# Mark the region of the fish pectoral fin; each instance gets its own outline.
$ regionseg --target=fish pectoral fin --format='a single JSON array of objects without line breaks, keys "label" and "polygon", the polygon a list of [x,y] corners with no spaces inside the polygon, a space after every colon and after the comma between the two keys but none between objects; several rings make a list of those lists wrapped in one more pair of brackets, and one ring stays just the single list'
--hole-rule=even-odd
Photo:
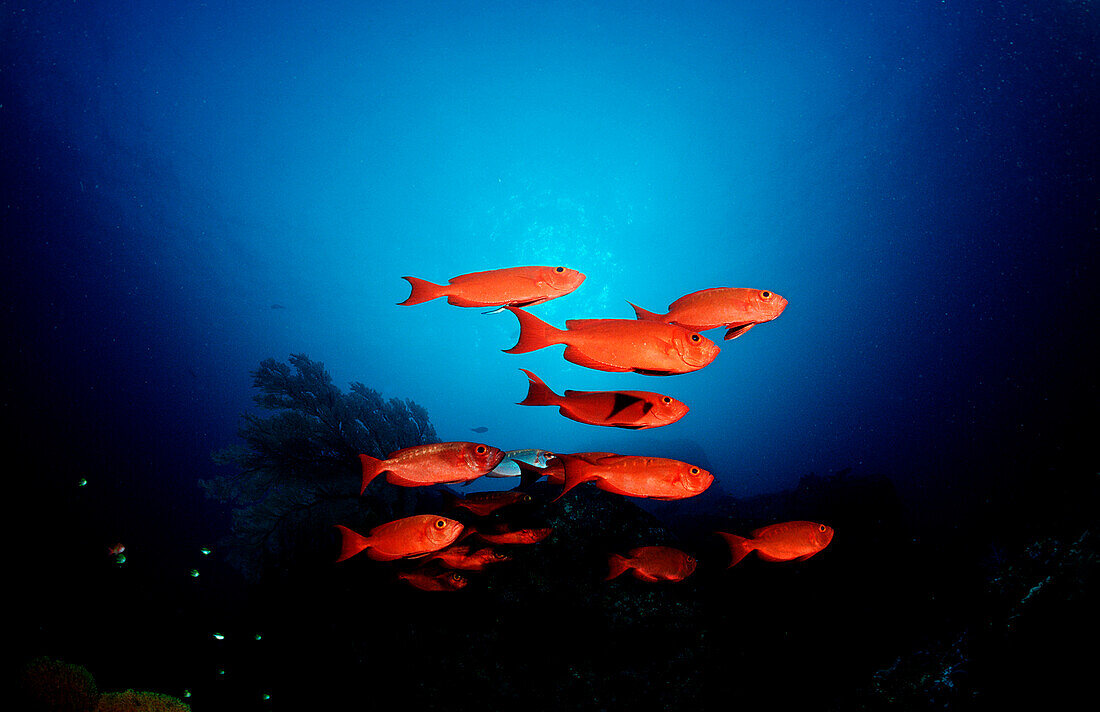
[{"label": "fish pectoral fin", "polygon": [[819,552],[815,551],[796,558],[795,561],[804,561],[809,559]]},{"label": "fish pectoral fin", "polygon": [[661,579],[653,575],[635,568],[632,573],[637,578],[641,580],[646,582],[653,583],[657,582]]},{"label": "fish pectoral fin", "polygon": [[[645,403],[645,399],[623,393],[616,393],[614,397],[614,401],[610,412],[607,418],[612,418],[628,408],[639,403]],[[643,408],[643,414],[648,410]]]},{"label": "fish pectoral fin", "polygon": [[745,324],[735,325],[731,325],[724,336],[724,340],[731,340],[743,335],[748,331],[755,326],[755,323],[750,322]]}]

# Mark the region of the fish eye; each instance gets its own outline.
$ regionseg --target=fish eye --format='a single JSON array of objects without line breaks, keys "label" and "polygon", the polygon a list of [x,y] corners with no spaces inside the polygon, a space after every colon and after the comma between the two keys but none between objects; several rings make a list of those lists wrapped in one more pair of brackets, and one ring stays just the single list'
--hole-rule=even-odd
[{"label": "fish eye", "polygon": [[523,502],[530,502],[533,498],[529,495],[525,494],[522,499]]},{"label": "fish eye", "polygon": [[700,471],[698,467],[693,467],[690,469],[690,473],[694,475],[699,474]]},{"label": "fish eye", "polygon": [[766,300],[771,298],[773,294],[769,291],[765,290],[760,293],[761,298]]},{"label": "fish eye", "polygon": [[559,273],[563,273],[564,271],[564,267],[560,266],[558,266],[555,268],[555,272]]},{"label": "fish eye", "polygon": [[670,404],[671,402],[671,398],[667,396],[663,397],[662,402],[666,404]]},{"label": "fish eye", "polygon": [[459,574],[455,573],[452,573],[451,576],[452,580],[456,582],[460,583],[463,581],[463,577]]},{"label": "fish eye", "polygon": [[690,338],[691,338],[692,342],[698,343],[700,341],[701,337],[699,334],[695,333],[696,334],[692,334]]},{"label": "fish eye", "polygon": [[486,451],[486,447],[483,445],[478,445],[474,451],[478,454],[484,454]]},{"label": "fish eye", "polygon": [[824,525],[819,525],[819,531],[824,532],[826,531],[827,527]]},{"label": "fish eye", "polygon": [[438,529],[442,529],[446,527],[446,521],[441,518],[435,521],[434,526]]}]

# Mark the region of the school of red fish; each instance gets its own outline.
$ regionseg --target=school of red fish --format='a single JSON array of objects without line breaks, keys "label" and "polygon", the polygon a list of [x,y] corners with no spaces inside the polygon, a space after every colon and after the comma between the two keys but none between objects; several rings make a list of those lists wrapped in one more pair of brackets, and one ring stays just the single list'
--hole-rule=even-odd
[{"label": "school of red fish", "polygon": [[[725,327],[725,341],[738,338],[757,325],[775,319],[784,311],[788,300],[771,291],[745,288],[709,288],[677,298],[662,315],[632,304],[637,319],[571,319],[559,330],[523,309],[576,291],[586,276],[568,267],[524,266],[457,275],[444,286],[407,275],[412,294],[400,305],[413,305],[444,297],[450,305],[511,311],[520,321],[519,341],[506,353],[522,354],[562,343],[566,361],[595,370],[663,376],[699,371],[715,360],[721,349],[700,332]],[[398,450],[381,459],[361,453],[362,493],[380,475],[393,486],[465,485],[480,477],[520,477],[520,488],[542,477],[563,487],[554,502],[584,482],[622,496],[672,500],[698,496],[714,482],[714,475],[698,466],[672,459],[605,452],[555,453],[535,449],[506,452],[488,444],[459,441],[421,445]],[[378,561],[417,560],[418,568],[397,574],[399,580],[425,591],[456,591],[468,585],[467,572],[478,572],[512,557],[493,546],[530,545],[551,535],[551,528],[513,528],[499,519],[502,510],[534,499],[520,489],[457,496],[446,491],[447,507],[477,519],[474,524],[435,514],[414,515],[377,525],[364,536],[340,524],[341,562],[362,552]],[[584,424],[639,430],[666,426],[686,416],[689,406],[669,396],[649,391],[563,391],[559,396],[531,371],[521,369],[528,379],[528,394],[518,405],[556,406],[562,416]],[[789,521],[758,528],[747,537],[716,531],[730,546],[730,568],[755,551],[759,559],[770,562],[804,561],[829,546],[834,533],[828,525],[806,521]],[[697,561],[687,553],[668,546],[640,546],[624,553],[608,553],[608,581],[627,572],[644,583],[681,581],[695,572]]]}]

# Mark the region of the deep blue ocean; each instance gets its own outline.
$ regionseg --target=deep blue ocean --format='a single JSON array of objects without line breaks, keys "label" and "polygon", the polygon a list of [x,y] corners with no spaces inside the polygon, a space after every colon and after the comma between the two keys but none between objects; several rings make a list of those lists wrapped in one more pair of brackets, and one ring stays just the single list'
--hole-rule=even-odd
[{"label": "deep blue ocean", "polygon": [[[0,222],[8,520],[9,674],[27,709],[95,709],[42,700],[43,659],[84,668],[102,694],[129,689],[167,694],[197,710],[1008,709],[1011,703],[1060,709],[1089,688],[1097,632],[1098,245],[1100,241],[1100,13],[1089,0],[774,2],[58,2],[0,2]],[[715,482],[697,497],[663,502],[581,486],[552,503],[561,486],[524,483],[534,502],[490,520],[501,528],[551,526],[555,532],[450,592],[420,592],[395,577],[417,561],[335,560],[338,523],[362,532],[405,515],[438,514],[483,524],[448,507],[443,494],[515,488],[518,478],[481,478],[468,486],[372,484],[362,496],[354,426],[381,415],[266,407],[258,401],[264,364],[324,364],[305,390],[345,400],[360,383],[402,414],[422,407],[435,433],[388,443],[475,441],[508,451],[605,452],[679,460],[711,471]],[[707,330],[722,352],[704,369],[670,377],[592,370],[563,359],[560,345],[516,355],[517,317],[435,300],[409,307],[406,274],[441,284],[458,275],[526,265],[566,266],[587,276],[574,292],[527,309],[559,329],[570,319],[634,319],[632,303],[661,314],[680,296],[718,286],[772,291],[790,302],[781,316],[729,341]],[[636,430],[576,423],[549,407],[520,407],[529,387],[525,368],[557,391],[655,391],[683,401],[691,412],[666,427]],[[812,559],[775,562],[752,556],[732,568],[721,536],[797,519],[832,526],[836,538]],[[697,558],[698,570],[680,583],[604,579],[610,554],[645,545],[671,545]]]}]

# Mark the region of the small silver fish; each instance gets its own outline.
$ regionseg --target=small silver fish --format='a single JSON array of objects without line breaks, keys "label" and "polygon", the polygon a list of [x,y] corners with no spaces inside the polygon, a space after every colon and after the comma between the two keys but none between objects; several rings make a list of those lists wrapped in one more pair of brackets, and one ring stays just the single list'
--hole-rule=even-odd
[{"label": "small silver fish", "polygon": [[517,462],[522,462],[540,468],[545,468],[550,454],[546,451],[538,449],[524,449],[507,452],[504,458],[498,466],[484,476],[501,478],[508,477],[518,477],[522,474]]}]

